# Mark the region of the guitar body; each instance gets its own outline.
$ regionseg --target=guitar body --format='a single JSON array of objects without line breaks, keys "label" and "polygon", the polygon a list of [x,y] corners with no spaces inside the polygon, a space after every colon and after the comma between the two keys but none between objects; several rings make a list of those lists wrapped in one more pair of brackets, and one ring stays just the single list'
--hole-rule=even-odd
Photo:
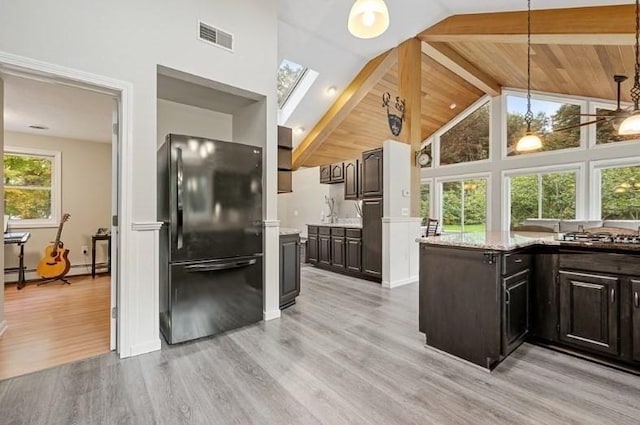
[{"label": "guitar body", "polygon": [[52,279],[62,277],[67,274],[70,269],[71,264],[68,258],[69,250],[64,247],[63,243],[59,243],[57,250],[55,244],[51,244],[45,248],[45,253],[43,257],[39,262],[37,268],[37,272],[43,279]]}]

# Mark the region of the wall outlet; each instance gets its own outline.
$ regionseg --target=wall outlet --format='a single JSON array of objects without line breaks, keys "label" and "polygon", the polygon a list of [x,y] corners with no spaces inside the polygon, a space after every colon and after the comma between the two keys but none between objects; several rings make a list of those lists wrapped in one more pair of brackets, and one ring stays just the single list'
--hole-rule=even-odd
[{"label": "wall outlet", "polygon": [[402,208],[401,213],[402,216],[409,216],[409,209],[407,208]]},{"label": "wall outlet", "polygon": [[84,245],[82,247],[81,245],[81,250],[83,255],[87,255],[88,253],[88,246]]}]

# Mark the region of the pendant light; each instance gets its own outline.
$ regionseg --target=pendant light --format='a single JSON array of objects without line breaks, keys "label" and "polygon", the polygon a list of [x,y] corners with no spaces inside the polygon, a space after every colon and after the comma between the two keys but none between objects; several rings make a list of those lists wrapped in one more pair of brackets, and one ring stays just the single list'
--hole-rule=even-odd
[{"label": "pendant light", "polygon": [[640,101],[640,50],[639,46],[640,32],[640,9],[639,0],[636,0],[636,28],[635,51],[635,67],[634,84],[631,90],[631,98],[634,104],[634,109],[631,115],[624,120],[620,125],[618,132],[619,135],[631,135],[640,133],[640,109],[639,105]]},{"label": "pendant light", "polygon": [[387,6],[383,0],[356,0],[351,9],[348,20],[348,28],[351,34],[359,38],[368,39],[377,37],[386,31],[389,25],[389,15]]},{"label": "pendant light", "polygon": [[517,142],[516,151],[521,152],[533,151],[542,148],[542,141],[531,129],[531,125],[533,118],[533,114],[531,110],[531,1],[528,0],[527,31],[528,38],[527,43],[527,112],[525,115],[525,121],[527,125],[527,129],[525,135]]}]

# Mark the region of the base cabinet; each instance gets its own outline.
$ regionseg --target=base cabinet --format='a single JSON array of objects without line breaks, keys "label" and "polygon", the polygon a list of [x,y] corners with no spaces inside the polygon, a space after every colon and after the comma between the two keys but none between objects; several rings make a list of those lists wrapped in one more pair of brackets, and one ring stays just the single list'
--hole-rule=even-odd
[{"label": "base cabinet", "polygon": [[632,356],[634,361],[640,362],[640,279],[631,279],[631,306],[632,328]]},{"label": "base cabinet", "polygon": [[331,264],[335,267],[341,268],[345,268],[345,237],[333,237],[332,235],[331,242],[332,249],[331,260]]},{"label": "base cabinet", "polygon": [[530,271],[527,269],[508,278],[503,279],[503,316],[502,320],[503,332],[503,355],[507,355],[523,343],[529,332],[530,314],[529,309]]},{"label": "base cabinet", "polygon": [[559,274],[560,290],[560,339],[565,343],[607,354],[619,355],[618,335],[620,286],[620,279],[617,277],[598,274],[579,273],[575,272],[560,270]]},{"label": "base cabinet", "polygon": [[362,242],[360,238],[346,238],[346,268],[351,271],[358,272],[362,272]]},{"label": "base cabinet", "polygon": [[309,233],[307,238],[306,251],[307,259],[310,263],[314,263],[319,261],[318,249],[319,245],[318,235],[316,234]]},{"label": "base cabinet", "polygon": [[319,235],[318,240],[318,261],[323,264],[330,265],[331,263],[331,237],[328,235]]},{"label": "base cabinet", "polygon": [[295,304],[295,300],[300,292],[300,269],[301,265],[300,250],[300,239],[298,235],[285,235],[280,237],[280,310]]}]

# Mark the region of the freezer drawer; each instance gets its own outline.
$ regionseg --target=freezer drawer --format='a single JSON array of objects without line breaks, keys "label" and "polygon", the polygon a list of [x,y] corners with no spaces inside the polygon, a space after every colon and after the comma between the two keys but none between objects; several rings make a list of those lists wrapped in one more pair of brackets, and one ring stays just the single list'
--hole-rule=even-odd
[{"label": "freezer drawer", "polygon": [[263,264],[261,256],[239,257],[221,260],[175,264],[169,266],[169,305],[160,319],[162,333],[169,344],[173,344],[214,335],[260,321],[263,316]]}]

